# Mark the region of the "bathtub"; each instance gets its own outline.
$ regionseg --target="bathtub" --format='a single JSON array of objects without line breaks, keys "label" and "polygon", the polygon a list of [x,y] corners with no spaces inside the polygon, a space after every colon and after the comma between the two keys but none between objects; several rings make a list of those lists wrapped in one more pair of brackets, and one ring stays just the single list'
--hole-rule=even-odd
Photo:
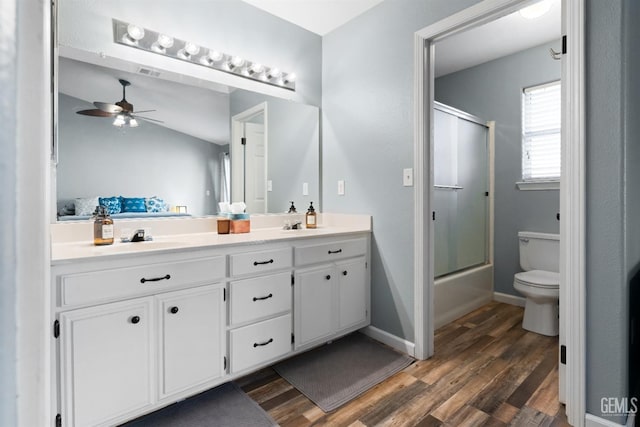
[{"label": "bathtub", "polygon": [[488,303],[493,300],[493,264],[485,264],[441,277],[434,280],[434,286],[435,330],[464,315]]}]

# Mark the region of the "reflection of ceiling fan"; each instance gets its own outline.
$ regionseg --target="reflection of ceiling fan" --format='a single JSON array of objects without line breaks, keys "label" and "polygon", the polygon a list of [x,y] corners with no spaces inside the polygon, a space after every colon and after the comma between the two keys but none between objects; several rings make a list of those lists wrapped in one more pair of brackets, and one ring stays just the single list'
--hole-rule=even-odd
[{"label": "reflection of ceiling fan", "polygon": [[121,86],[122,84],[123,96],[122,100],[114,104],[102,102],[94,102],[96,109],[92,109],[77,111],[78,114],[97,117],[116,117],[112,125],[119,127],[137,127],[138,125],[137,118],[158,123],[164,123],[162,121],[146,117],[138,116],[139,113],[143,113],[156,111],[157,110],[134,111],[133,105],[127,102],[125,94],[126,87],[130,85],[129,81],[123,79],[119,79]]}]

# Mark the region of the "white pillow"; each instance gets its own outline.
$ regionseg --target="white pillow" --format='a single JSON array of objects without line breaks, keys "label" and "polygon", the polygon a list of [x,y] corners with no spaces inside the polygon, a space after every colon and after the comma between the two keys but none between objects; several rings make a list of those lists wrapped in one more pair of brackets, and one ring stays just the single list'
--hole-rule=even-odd
[{"label": "white pillow", "polygon": [[75,215],[80,216],[92,215],[95,211],[96,206],[98,206],[99,202],[98,197],[92,197],[88,198],[76,198],[74,202],[75,206]]}]

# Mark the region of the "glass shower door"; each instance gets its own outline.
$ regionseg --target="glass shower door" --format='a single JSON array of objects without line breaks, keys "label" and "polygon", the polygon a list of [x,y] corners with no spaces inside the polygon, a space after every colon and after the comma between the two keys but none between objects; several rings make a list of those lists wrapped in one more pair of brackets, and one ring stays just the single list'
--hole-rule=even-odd
[{"label": "glass shower door", "polygon": [[487,130],[486,126],[437,109],[434,112],[435,123],[434,130],[434,166],[435,254],[435,278],[474,266],[484,264],[488,261],[488,163]]}]

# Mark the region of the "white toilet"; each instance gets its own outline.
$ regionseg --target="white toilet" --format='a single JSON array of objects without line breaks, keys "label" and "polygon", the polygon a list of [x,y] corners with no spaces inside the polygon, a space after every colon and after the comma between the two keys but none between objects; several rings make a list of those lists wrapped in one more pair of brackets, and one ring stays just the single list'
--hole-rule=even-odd
[{"label": "white toilet", "polygon": [[514,281],[514,288],[526,297],[525,312],[522,327],[527,330],[549,336],[556,336],[559,332],[558,304],[559,298],[559,235],[533,232],[518,232],[519,244],[520,266],[525,271],[515,274]]}]

